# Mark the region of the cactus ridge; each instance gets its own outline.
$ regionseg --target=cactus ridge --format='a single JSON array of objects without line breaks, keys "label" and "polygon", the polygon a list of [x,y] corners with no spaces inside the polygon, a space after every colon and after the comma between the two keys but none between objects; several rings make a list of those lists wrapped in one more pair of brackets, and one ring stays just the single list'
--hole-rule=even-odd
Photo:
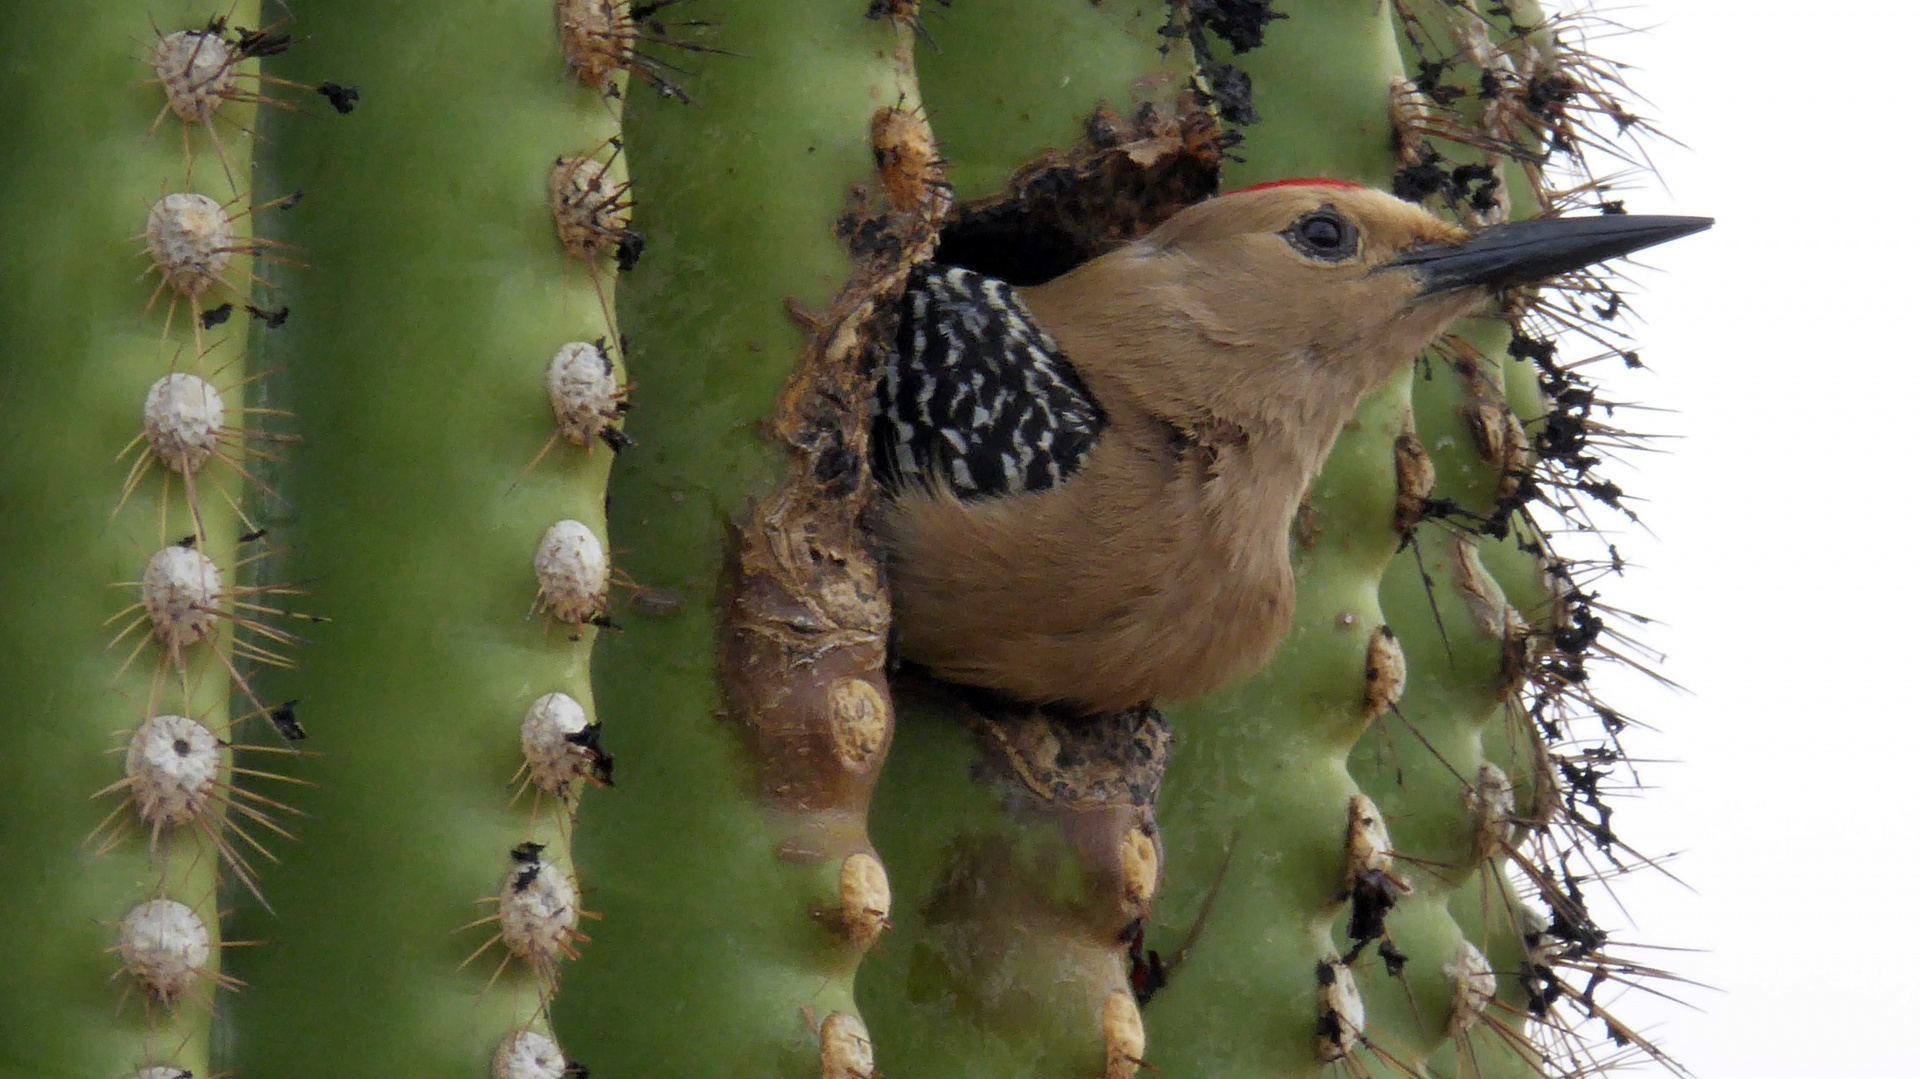
[{"label": "cactus ridge", "polygon": [[1611,933],[1610,882],[1665,861],[1616,835],[1610,798],[1640,782],[1629,718],[1604,704],[1606,663],[1661,676],[1601,590],[1628,565],[1606,530],[1639,521],[1609,462],[1648,441],[1597,373],[1638,366],[1624,285],[1604,268],[1575,273],[1465,323],[1359,411],[1296,518],[1297,628],[1268,671],[1201,703],[1071,721],[889,669],[886,575],[869,533],[868,400],[908,273],[935,257],[1021,284],[1057,275],[1222,189],[1301,175],[1385,187],[1476,227],[1535,214],[1614,211],[1660,135],[1588,40],[1593,16],[1547,16],[1533,0],[1095,3],[1084,0],[488,0],[454,20],[432,6],[329,0],[265,22],[255,1],[114,0],[85,19],[28,4],[8,28],[34,48],[0,70],[0,92],[35,120],[0,148],[0,240],[35,257],[0,265],[0,478],[13,525],[0,536],[0,661],[20,718],[0,726],[0,845],[23,889],[1,925],[0,1076],[301,1076],[353,1071],[530,1079],[606,1074],[1037,1076],[1237,1075],[1581,1076],[1674,1059],[1633,1029],[1642,997],[1678,980]]},{"label": "cactus ridge", "polygon": [[[1404,555],[1418,571],[1387,587],[1389,613],[1403,629],[1426,616],[1429,672],[1455,661],[1462,636],[1490,642],[1486,669],[1500,696],[1458,748],[1441,748],[1436,695],[1459,675],[1415,675],[1397,720],[1406,755],[1424,750],[1442,765],[1435,789],[1460,791],[1468,823],[1446,863],[1477,868],[1464,881],[1453,871],[1450,903],[1477,949],[1505,955],[1492,966],[1501,987],[1472,1025],[1450,1024],[1454,1050],[1436,1063],[1443,1074],[1474,1074],[1489,1053],[1510,1048],[1542,1074],[1591,1074],[1635,1058],[1682,1071],[1615,1010],[1622,993],[1672,977],[1613,952],[1581,885],[1654,864],[1613,835],[1605,794],[1618,781],[1634,782],[1632,761],[1618,738],[1629,723],[1596,697],[1587,665],[1619,659],[1656,678],[1592,600],[1592,584],[1625,567],[1611,546],[1600,566],[1578,560],[1594,546],[1596,506],[1635,518],[1600,471],[1612,456],[1643,441],[1598,419],[1611,413],[1587,375],[1602,360],[1640,364],[1623,331],[1620,287],[1603,266],[1510,298],[1502,319],[1466,327],[1434,348],[1415,396],[1420,423],[1473,453],[1436,453],[1437,483]],[[1395,190],[1476,223],[1587,209],[1621,212],[1612,192],[1622,179],[1596,175],[1594,162],[1644,171],[1644,145],[1660,134],[1631,110],[1619,70],[1587,51],[1582,17],[1546,17],[1535,5],[1452,6],[1401,0],[1396,5],[1409,77],[1394,88]],[[1430,590],[1450,571],[1468,606],[1458,622],[1443,615]],[[1570,365],[1556,361],[1555,338],[1589,342],[1601,351]],[[1379,754],[1359,753],[1354,766],[1380,768]]]},{"label": "cactus ridge", "polygon": [[[889,869],[866,835],[867,803],[894,734],[885,670],[887,595],[859,517],[873,490],[864,462],[872,354],[892,336],[891,314],[910,264],[929,255],[947,197],[914,90],[911,21],[864,17],[859,5],[639,5],[613,14],[634,86],[655,91],[623,96],[636,229],[645,229],[647,260],[619,281],[614,300],[625,325],[639,327],[629,418],[640,433],[613,486],[611,531],[650,591],[680,601],[602,641],[594,675],[611,724],[647,730],[650,780],[609,801],[601,827],[580,832],[582,857],[609,868],[598,878],[606,919],[571,979],[585,987],[555,1012],[570,1047],[611,1071],[869,1076],[889,1045],[870,1033],[852,998],[853,974],[869,947],[883,947],[894,916]],[[631,993],[633,971],[655,972],[677,997],[672,1009]]]}]

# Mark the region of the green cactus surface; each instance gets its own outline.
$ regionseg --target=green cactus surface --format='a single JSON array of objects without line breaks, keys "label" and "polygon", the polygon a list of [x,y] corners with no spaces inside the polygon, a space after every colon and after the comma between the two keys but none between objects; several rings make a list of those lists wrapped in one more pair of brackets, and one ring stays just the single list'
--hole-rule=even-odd
[{"label": "green cactus surface", "polygon": [[[875,173],[876,145],[889,145],[888,124],[916,127],[909,31],[892,21],[868,19],[858,4],[706,4],[708,54],[658,47],[680,69],[686,101],[633,89],[626,114],[636,213],[649,250],[621,290],[620,312],[634,335],[633,448],[614,475],[613,541],[638,581],[671,597],[668,611],[623,617],[627,631],[602,642],[595,681],[612,726],[631,731],[634,766],[602,808],[585,816],[579,846],[607,915],[559,1021],[582,1060],[617,1073],[809,1075],[887,1052],[866,1042],[852,998],[852,977],[886,910],[867,885],[885,886],[864,831],[867,794],[892,721],[877,675],[884,642],[884,601],[867,555],[850,546],[854,487],[821,499],[819,423],[802,415],[783,388],[811,337],[810,371],[825,372],[857,318],[836,295],[856,268],[848,233],[898,193]],[[786,468],[762,421],[773,421],[803,465],[776,487]],[[807,663],[790,667],[755,651],[763,645],[806,653]],[[731,677],[716,670],[715,640],[735,659]],[[819,589],[812,600],[785,589],[795,580]],[[864,442],[864,407],[848,415]]]},{"label": "green cactus surface", "polygon": [[1613,830],[1604,794],[1626,779],[1625,719],[1594,698],[1589,668],[1624,651],[1593,583],[1620,567],[1592,517],[1624,510],[1606,452],[1629,445],[1571,340],[1637,366],[1612,321],[1624,302],[1600,270],[1504,296],[1359,407],[1295,517],[1293,630],[1264,671],[1201,701],[1087,717],[997,699],[891,666],[886,562],[871,532],[870,402],[911,271],[936,258],[1026,285],[1049,279],[1221,191],[1292,176],[1385,187],[1469,226],[1618,206],[1604,172],[1640,161],[1619,70],[1590,53],[1579,20],[1496,0],[1152,0],[479,0],[461,5],[343,0],[112,0],[85,10],[32,0],[9,9],[0,80],[11,123],[0,157],[0,539],[0,849],[15,887],[0,926],[0,1079],[299,1079],[348,1073],[462,1079],[621,1075],[1017,1079],[1587,1075],[1670,1060],[1613,1014],[1609,990],[1664,976],[1610,951],[1594,880],[1646,864]]},{"label": "green cactus surface", "polygon": [[[239,918],[242,932],[267,942],[240,968],[249,990],[233,999],[230,1067],[288,1076],[336,1071],[340,1060],[313,1047],[349,1041],[356,1067],[388,1072],[477,1075],[508,1035],[543,1026],[572,951],[592,933],[591,869],[576,877],[566,854],[570,808],[522,787],[521,722],[538,697],[564,691],[593,718],[588,659],[608,586],[591,568],[605,560],[603,502],[610,451],[553,442],[555,422],[545,383],[550,358],[567,342],[608,342],[612,259],[580,260],[563,247],[549,197],[557,158],[580,154],[617,165],[612,114],[599,95],[570,78],[547,6],[506,1],[469,7],[455,20],[431,9],[337,2],[300,9],[300,43],[273,61],[275,76],[310,85],[337,78],[357,86],[364,103],[340,124],[319,125],[298,114],[268,116],[258,162],[260,181],[311,193],[274,231],[301,263],[272,273],[273,295],[292,311],[284,327],[256,333],[262,360],[273,372],[260,391],[303,439],[274,478],[287,506],[267,523],[289,552],[272,571],[309,589],[320,624],[298,670],[264,679],[280,697],[298,698],[311,749],[297,773],[313,783],[299,845],[266,880],[277,916]],[[535,562],[551,527],[576,521],[557,565],[586,595],[536,581]],[[515,928],[522,900],[535,922]]]},{"label": "green cactus surface", "polygon": [[[231,682],[235,652],[280,648],[238,604],[264,600],[238,585],[242,452],[245,316],[221,328],[203,327],[201,314],[247,298],[251,251],[249,153],[249,103],[202,96],[172,108],[155,59],[176,76],[202,38],[164,35],[204,27],[206,13],[169,3],[108,5],[81,18],[53,4],[8,13],[22,37],[0,66],[0,88],[25,109],[0,153],[1,235],[15,253],[0,270],[1,434],[11,462],[0,474],[9,523],[0,545],[0,592],[17,615],[0,634],[0,670],[10,717],[0,728],[0,845],[19,882],[0,939],[10,958],[0,994],[0,1069],[10,1075],[126,1074],[139,1067],[206,1069],[214,1006],[229,988],[215,879],[249,882],[280,841],[271,821],[287,819],[258,754],[241,754],[242,776],[225,744],[247,707]],[[222,83],[252,90],[252,62],[220,51]],[[187,607],[169,600],[176,586],[209,584],[219,581]],[[184,434],[170,406],[192,397]],[[252,20],[252,6],[235,5],[233,18]],[[184,568],[184,579],[156,571],[155,565]],[[237,886],[230,902],[257,902]],[[221,130],[200,123],[218,109]]]}]

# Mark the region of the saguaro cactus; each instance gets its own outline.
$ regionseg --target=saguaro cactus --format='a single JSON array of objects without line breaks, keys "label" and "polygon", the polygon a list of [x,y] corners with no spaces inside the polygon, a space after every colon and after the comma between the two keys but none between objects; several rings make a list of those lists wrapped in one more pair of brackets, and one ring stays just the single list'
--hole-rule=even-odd
[{"label": "saguaro cactus", "polygon": [[1554,321],[1612,318],[1619,301],[1597,277],[1474,323],[1361,409],[1297,518],[1295,633],[1267,672],[1181,710],[1068,719],[888,677],[885,569],[866,530],[868,395],[909,269],[934,257],[1011,278],[1046,279],[1224,187],[1310,174],[1384,185],[1473,221],[1612,203],[1584,166],[1597,123],[1639,126],[1566,24],[1523,4],[1010,0],[486,0],[469,4],[120,0],[74,12],[40,0],[10,10],[0,85],[14,123],[0,150],[0,573],[1,849],[15,890],[0,921],[0,1078],[377,1073],[558,1079],[562,1074],[1055,1076],[1384,1074],[1487,1076],[1592,1072],[1591,1034],[1650,1054],[1594,987],[1644,973],[1609,954],[1582,876],[1632,862],[1599,798],[1624,720],[1590,700],[1584,665],[1608,650],[1584,565],[1553,553],[1554,512],[1618,495],[1598,474],[1596,397],[1549,341]]}]

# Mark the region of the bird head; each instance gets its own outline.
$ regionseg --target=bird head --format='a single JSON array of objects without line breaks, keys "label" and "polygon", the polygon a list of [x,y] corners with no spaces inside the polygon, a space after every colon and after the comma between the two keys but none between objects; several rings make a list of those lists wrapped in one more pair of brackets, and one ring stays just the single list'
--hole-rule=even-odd
[{"label": "bird head", "polygon": [[[1338,180],[1287,180],[1234,192],[1185,209],[1142,238],[1045,287],[1072,288],[1075,276],[1126,278],[1168,301],[1149,306],[1156,325],[1142,325],[1132,312],[1116,312],[1109,332],[1117,346],[1135,354],[1123,381],[1145,380],[1148,399],[1185,403],[1203,413],[1278,409],[1273,420],[1288,421],[1300,405],[1347,409],[1403,368],[1453,321],[1485,309],[1496,294],[1707,228],[1711,218],[1615,215],[1545,218],[1469,231],[1389,194]],[[1109,281],[1099,286],[1113,294],[1140,295]]]}]

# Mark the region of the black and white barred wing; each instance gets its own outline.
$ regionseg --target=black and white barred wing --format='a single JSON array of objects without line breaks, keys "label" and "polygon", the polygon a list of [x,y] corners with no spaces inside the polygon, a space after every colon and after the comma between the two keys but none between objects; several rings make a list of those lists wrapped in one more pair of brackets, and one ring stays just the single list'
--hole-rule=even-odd
[{"label": "black and white barred wing", "polygon": [[895,346],[888,356],[878,389],[873,449],[877,477],[889,490],[917,484],[946,486],[964,500],[1048,489],[1081,467],[1107,419],[1064,354],[1005,282],[960,268],[930,265],[917,269],[910,280]]}]

